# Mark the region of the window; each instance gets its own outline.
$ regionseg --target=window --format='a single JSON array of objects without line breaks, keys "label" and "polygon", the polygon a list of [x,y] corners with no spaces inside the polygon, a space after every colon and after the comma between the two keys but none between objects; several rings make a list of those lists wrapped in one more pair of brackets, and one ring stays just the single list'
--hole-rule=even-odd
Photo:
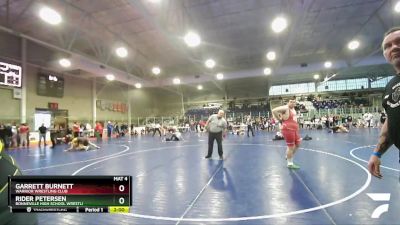
[{"label": "window", "polygon": [[348,90],[352,90],[356,89],[356,83],[355,79],[350,79],[346,80],[346,89]]},{"label": "window", "polygon": [[339,80],[337,81],[336,82],[336,89],[337,91],[342,90],[346,90],[346,80]]},{"label": "window", "polygon": [[316,90],[315,83],[308,83],[308,92],[315,92]]},{"label": "window", "polygon": [[390,77],[378,78],[378,80],[371,82],[371,88],[384,88],[387,84],[393,77],[394,76],[388,76]]},{"label": "window", "polygon": [[317,91],[320,92],[329,91],[325,89],[326,83],[320,83],[317,87]]},{"label": "window", "polygon": [[313,83],[301,83],[299,84],[279,85],[273,86],[270,88],[269,93],[271,95],[278,95],[293,94],[297,94],[306,93],[315,92],[315,84]]},{"label": "window", "polygon": [[[308,83],[304,83],[283,85],[278,85],[270,87],[269,94],[272,95],[300,94],[309,93],[313,93],[316,91],[320,92],[335,91],[355,90],[360,89],[368,89],[368,78],[358,78],[356,79],[350,79],[329,81],[320,83],[317,87],[313,82]],[[373,82],[371,82],[371,88],[378,88],[385,87],[388,82],[394,77],[392,76],[386,77]]]},{"label": "window", "polygon": [[282,90],[281,86],[272,86],[269,91],[269,95],[280,95],[282,94]]},{"label": "window", "polygon": [[301,83],[303,84],[298,84],[298,93],[308,93],[309,91],[308,84],[306,83]]},{"label": "window", "polygon": [[356,89],[367,89],[368,87],[368,79],[366,78],[358,78],[360,79],[355,79],[356,87]]}]

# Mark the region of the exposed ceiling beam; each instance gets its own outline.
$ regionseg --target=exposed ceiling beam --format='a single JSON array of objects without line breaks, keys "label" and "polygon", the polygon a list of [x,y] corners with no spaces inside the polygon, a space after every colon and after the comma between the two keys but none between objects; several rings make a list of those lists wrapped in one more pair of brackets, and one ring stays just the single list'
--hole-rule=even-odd
[{"label": "exposed ceiling beam", "polygon": [[101,54],[96,44],[97,42],[95,39],[94,41],[89,39],[88,37],[84,37],[89,47],[97,58],[102,62],[108,65],[108,61],[104,61],[104,59],[103,59]]},{"label": "exposed ceiling beam", "polygon": [[23,9],[15,18],[13,21],[10,22],[13,24],[8,24],[12,27],[16,27],[15,26],[23,16],[28,10],[29,9],[30,9],[32,5],[35,1],[36,0],[30,0],[28,3]]},{"label": "exposed ceiling beam", "polygon": [[[107,26],[97,20],[93,15],[89,14],[88,13],[88,18],[96,24],[101,27],[106,31],[111,34],[119,40],[120,40],[126,44],[130,49],[134,50],[136,58],[137,57],[142,57],[144,62],[150,61],[150,60],[147,55],[142,52],[137,48],[136,47],[131,45],[130,42],[129,42],[120,35],[117,33],[113,31]],[[81,12],[82,13],[87,13],[85,10],[66,0],[58,0]],[[138,67],[143,67],[143,65],[138,65],[134,62],[131,63],[135,64]]]},{"label": "exposed ceiling beam", "polygon": [[67,49],[70,50],[71,50],[75,41],[80,33],[80,32],[82,29],[83,23],[84,25],[88,17],[88,14],[86,13],[82,15],[78,24],[75,28],[74,32],[73,30],[73,35],[69,41]]},{"label": "exposed ceiling beam", "polygon": [[65,48],[66,46],[66,41],[63,34],[64,33],[58,32],[55,34],[59,42],[60,46],[62,46],[62,48]]},{"label": "exposed ceiling beam", "polygon": [[[150,14],[146,8],[140,0],[128,0],[129,3],[142,14],[142,15],[151,25],[155,27],[157,31],[163,35],[167,40],[170,45],[175,49],[182,53],[192,64],[200,70],[200,71],[204,69],[205,68],[200,67],[198,63],[192,58],[190,53],[180,45],[176,44],[176,38],[175,38],[168,33],[159,23],[159,22],[155,20],[153,16],[151,15]],[[221,86],[214,82],[215,86],[222,91],[224,91],[224,90]]]},{"label": "exposed ceiling beam", "polygon": [[10,23],[10,0],[6,0],[6,24],[9,25]]},{"label": "exposed ceiling beam", "polygon": [[382,26],[384,29],[384,30],[388,30],[389,28],[389,27],[382,18],[379,13],[380,12],[376,12],[376,13],[375,15],[379,22]]},{"label": "exposed ceiling beam", "polygon": [[[103,63],[87,57],[59,46],[43,41],[40,40],[25,34],[18,32],[6,27],[2,26],[0,26],[0,30],[9,33],[18,37],[24,38],[28,40],[50,49],[62,52],[70,55],[73,56],[78,59],[84,59],[86,63],[90,63],[99,67],[99,65],[103,65],[105,64]],[[132,78],[133,78],[138,81],[140,81],[151,86],[150,81],[144,79],[140,77],[130,74]],[[109,65],[104,65],[106,66],[111,69],[115,71],[119,71],[123,74],[126,74],[126,72],[119,69],[113,67]]]},{"label": "exposed ceiling beam", "polygon": [[290,49],[291,49],[294,42],[297,38],[297,35],[303,27],[305,18],[312,5],[314,4],[315,0],[303,0],[301,1],[295,1],[294,6],[295,4],[295,8],[292,10],[296,13],[294,18],[291,19],[292,23],[290,26],[291,28],[286,42],[280,55],[278,55],[279,59],[276,67],[277,71],[282,66],[283,62],[287,59]]},{"label": "exposed ceiling beam", "polygon": [[381,44],[379,44],[376,46],[370,51],[360,58],[351,61],[350,66],[354,66],[356,65],[365,59],[370,57],[376,54],[382,50]]},{"label": "exposed ceiling beam", "polygon": [[[379,6],[380,7],[377,7],[369,17],[361,24],[359,29],[352,35],[353,38],[357,37],[364,29],[367,24],[376,16],[377,16],[379,11],[387,2],[387,0],[383,0]],[[346,51],[347,51],[347,45],[345,45],[346,47],[341,48],[337,48],[337,51],[335,51],[334,55],[339,55],[341,52]]]}]

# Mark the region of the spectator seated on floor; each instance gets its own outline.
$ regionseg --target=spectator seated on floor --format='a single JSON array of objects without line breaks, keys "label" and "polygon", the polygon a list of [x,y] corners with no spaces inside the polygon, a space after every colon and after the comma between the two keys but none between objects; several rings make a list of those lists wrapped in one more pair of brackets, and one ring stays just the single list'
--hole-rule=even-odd
[{"label": "spectator seated on floor", "polygon": [[284,138],[281,132],[278,131],[275,136],[272,140],[275,140],[273,141],[278,140],[284,140]]},{"label": "spectator seated on floor", "polygon": [[232,126],[232,134],[240,135],[244,135],[245,134],[245,130],[247,126],[244,124],[243,123],[241,124],[237,123],[239,124],[233,125]]},{"label": "spectator seated on floor", "polygon": [[181,132],[178,132],[180,131],[176,129],[177,130],[173,130],[172,132],[170,132],[171,134],[172,135],[164,140],[168,141],[179,141],[183,140],[183,138]]},{"label": "spectator seated on floor", "polygon": [[337,125],[339,126],[333,126],[329,132],[336,133],[348,133],[349,131],[347,128],[342,125]]},{"label": "spectator seated on floor", "polygon": [[62,134],[59,132],[56,136],[55,138],[56,142],[56,144],[69,144],[73,138],[72,134],[65,134],[63,137]]},{"label": "spectator seated on floor", "polygon": [[236,134],[239,135],[245,135],[245,131],[241,130],[238,130]]}]

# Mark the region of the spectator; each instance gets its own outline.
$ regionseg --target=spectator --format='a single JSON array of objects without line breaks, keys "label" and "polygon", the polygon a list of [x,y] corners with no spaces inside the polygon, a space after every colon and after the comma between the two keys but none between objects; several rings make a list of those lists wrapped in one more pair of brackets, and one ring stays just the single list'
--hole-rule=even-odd
[{"label": "spectator", "polygon": [[46,139],[47,128],[46,128],[43,123],[39,128],[39,148],[41,144],[41,141],[43,138],[44,142],[44,146],[47,146]]},{"label": "spectator", "polygon": [[20,127],[19,128],[20,144],[23,146],[21,147],[25,147],[25,144],[29,149],[29,140],[28,142],[29,136],[29,127],[26,123],[22,123]]}]

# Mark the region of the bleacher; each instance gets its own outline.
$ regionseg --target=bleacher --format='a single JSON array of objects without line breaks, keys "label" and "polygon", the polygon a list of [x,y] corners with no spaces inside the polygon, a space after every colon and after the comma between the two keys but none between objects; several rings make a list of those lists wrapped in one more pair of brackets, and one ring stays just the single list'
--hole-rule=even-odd
[{"label": "bleacher", "polygon": [[361,107],[368,106],[369,104],[367,99],[355,99],[352,101],[349,99],[342,99],[326,100],[318,101],[315,99],[311,101],[313,105],[316,110],[321,109],[329,109],[342,108],[357,107]]},{"label": "bleacher", "polygon": [[306,113],[310,110],[314,108],[311,102],[307,101],[301,101],[297,102],[297,103],[295,107],[296,110],[301,112],[302,113]]},{"label": "bleacher", "polygon": [[229,108],[229,112],[233,113],[238,114],[242,113],[246,115],[257,115],[260,113],[264,114],[269,110],[266,105],[252,105],[248,106],[244,105],[242,107],[234,106],[236,107],[231,107]]},{"label": "bleacher", "polygon": [[193,109],[188,109],[185,114],[187,116],[194,117],[198,118],[207,117],[210,115],[214,114],[218,112],[219,108],[191,108]]}]

